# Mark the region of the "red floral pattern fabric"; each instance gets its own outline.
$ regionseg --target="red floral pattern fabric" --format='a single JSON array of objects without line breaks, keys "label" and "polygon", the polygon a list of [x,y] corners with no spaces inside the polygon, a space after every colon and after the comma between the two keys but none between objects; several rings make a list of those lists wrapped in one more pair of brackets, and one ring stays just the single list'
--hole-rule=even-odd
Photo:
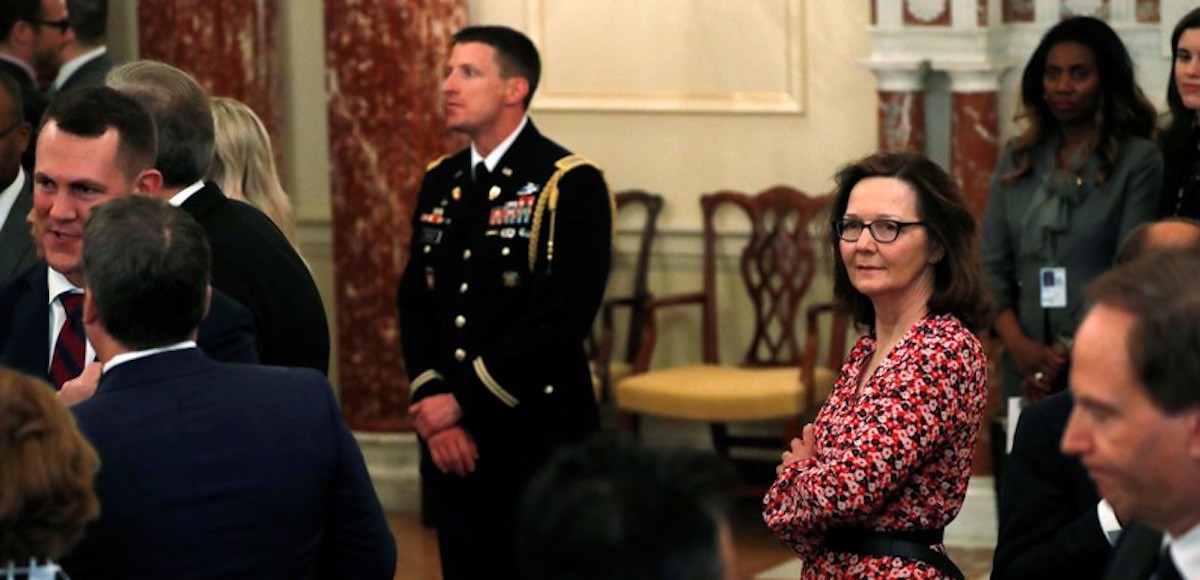
[{"label": "red floral pattern fabric", "polygon": [[907,332],[856,395],[859,376],[876,347],[873,337],[860,338],[843,367],[831,395],[815,420],[816,456],[786,466],[764,498],[764,521],[805,562],[802,578],[942,578],[940,572],[923,562],[893,557],[865,556],[829,551],[824,544],[825,529],[846,526],[874,530],[912,530],[944,527],[957,516],[965,497],[976,440],[986,398],[986,361],[981,342],[953,315],[937,315],[924,318]]}]

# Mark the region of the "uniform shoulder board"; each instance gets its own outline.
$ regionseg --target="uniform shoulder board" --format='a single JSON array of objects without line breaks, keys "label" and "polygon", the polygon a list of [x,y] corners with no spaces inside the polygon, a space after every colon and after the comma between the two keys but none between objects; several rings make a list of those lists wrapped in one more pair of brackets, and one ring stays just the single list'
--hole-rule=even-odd
[{"label": "uniform shoulder board", "polygon": [[590,160],[583,156],[578,154],[570,154],[560,159],[555,162],[555,167],[562,172],[565,173],[577,167],[584,165],[590,165],[596,167]]},{"label": "uniform shoulder board", "polygon": [[431,161],[427,165],[426,170],[427,172],[435,168],[441,164],[449,155],[443,155]]}]

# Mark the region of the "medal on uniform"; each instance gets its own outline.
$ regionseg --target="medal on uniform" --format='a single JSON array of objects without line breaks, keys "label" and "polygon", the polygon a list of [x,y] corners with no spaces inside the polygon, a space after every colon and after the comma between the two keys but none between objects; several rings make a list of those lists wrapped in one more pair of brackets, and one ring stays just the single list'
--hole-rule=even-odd
[{"label": "medal on uniform", "polygon": [[509,177],[512,175],[513,171],[512,169],[508,167],[504,167],[501,171],[504,176]]},{"label": "medal on uniform", "polygon": [[497,185],[493,185],[490,189],[488,193],[488,199],[493,200],[497,199],[501,193],[501,188]]}]

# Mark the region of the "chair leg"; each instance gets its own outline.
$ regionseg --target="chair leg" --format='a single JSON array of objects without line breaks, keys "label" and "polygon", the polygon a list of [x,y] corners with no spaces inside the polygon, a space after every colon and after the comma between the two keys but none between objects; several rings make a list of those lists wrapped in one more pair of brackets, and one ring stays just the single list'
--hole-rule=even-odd
[{"label": "chair leg", "polygon": [[710,425],[710,431],[714,448],[716,452],[719,456],[728,458],[730,454],[731,443],[731,439],[726,425],[721,423],[714,423]]},{"label": "chair leg", "polygon": [[622,432],[631,433],[635,438],[639,436],[640,432],[640,418],[637,414],[622,410],[618,410],[617,415],[617,429]]}]

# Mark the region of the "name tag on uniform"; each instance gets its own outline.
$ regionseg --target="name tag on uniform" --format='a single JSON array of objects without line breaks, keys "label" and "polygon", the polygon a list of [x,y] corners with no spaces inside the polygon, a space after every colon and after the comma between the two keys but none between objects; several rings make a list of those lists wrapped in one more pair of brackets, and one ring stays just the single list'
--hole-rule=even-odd
[{"label": "name tag on uniform", "polygon": [[1044,267],[1039,270],[1040,302],[1042,308],[1067,308],[1067,277],[1065,267]]}]

